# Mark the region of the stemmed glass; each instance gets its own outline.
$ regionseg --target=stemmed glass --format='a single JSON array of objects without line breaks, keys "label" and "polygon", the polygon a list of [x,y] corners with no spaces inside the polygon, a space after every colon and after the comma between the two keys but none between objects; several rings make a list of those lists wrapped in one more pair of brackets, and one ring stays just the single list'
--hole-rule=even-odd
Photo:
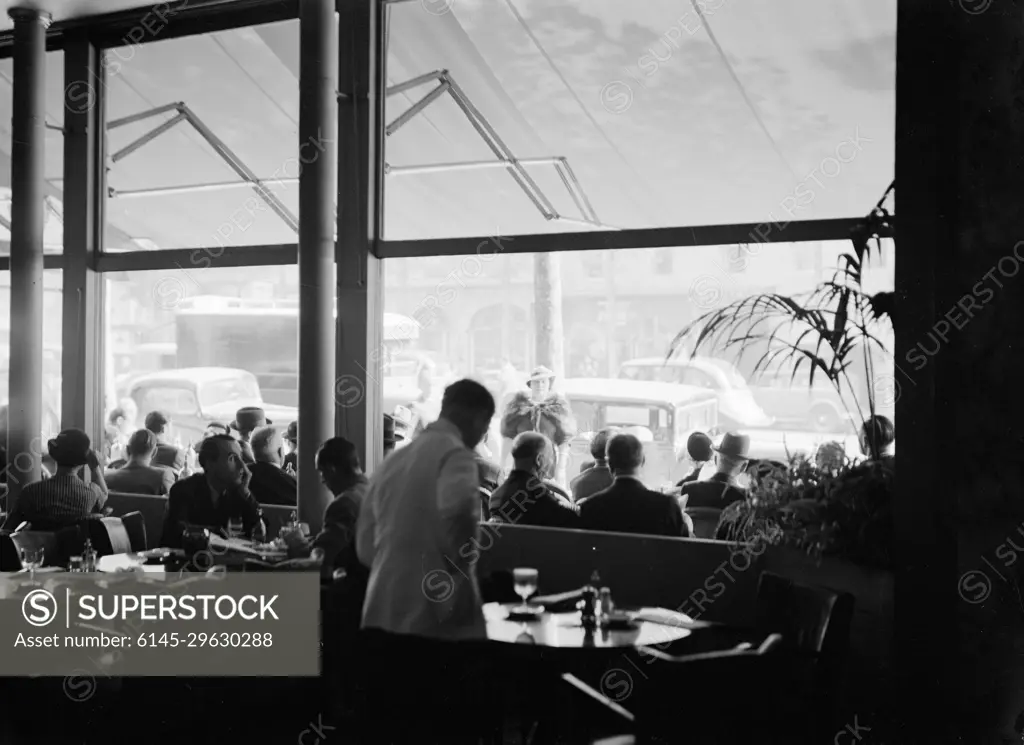
[{"label": "stemmed glass", "polygon": [[533,595],[537,590],[538,578],[538,570],[534,568],[514,568],[513,573],[514,587],[516,594],[522,598],[523,602],[516,610],[516,612],[523,613],[529,613],[531,610],[527,602],[529,597]]},{"label": "stemmed glass", "polygon": [[35,570],[43,565],[44,557],[44,549],[34,549],[24,548],[20,550],[21,561],[23,568],[29,569],[30,575],[30,583],[34,583],[34,574]]}]

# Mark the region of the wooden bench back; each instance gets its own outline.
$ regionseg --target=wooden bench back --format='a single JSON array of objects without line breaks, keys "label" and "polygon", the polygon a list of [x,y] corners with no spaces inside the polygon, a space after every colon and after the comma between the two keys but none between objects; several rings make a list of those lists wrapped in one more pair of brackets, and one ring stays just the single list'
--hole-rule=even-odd
[{"label": "wooden bench back", "polygon": [[494,572],[510,572],[517,567],[533,567],[539,571],[539,594],[552,594],[572,590],[587,584],[595,571],[599,574],[600,584],[611,589],[613,600],[620,605],[666,607],[705,620],[736,624],[748,624],[753,616],[758,579],[762,568],[763,546],[745,546],[721,541],[492,524],[482,525],[480,539],[460,549],[461,556],[478,562],[478,575],[485,577]]}]

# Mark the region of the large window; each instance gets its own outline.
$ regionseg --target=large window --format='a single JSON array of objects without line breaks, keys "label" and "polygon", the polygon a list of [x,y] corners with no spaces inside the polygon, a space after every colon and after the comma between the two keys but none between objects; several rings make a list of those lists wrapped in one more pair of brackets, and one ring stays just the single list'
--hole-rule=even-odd
[{"label": "large window", "polygon": [[298,270],[293,266],[234,269],[185,269],[107,274],[107,389],[109,399],[134,398],[141,415],[156,408],[169,413],[182,440],[197,439],[209,421],[231,422],[237,409],[247,405],[263,405],[273,422],[285,425],[296,417],[298,358]]},{"label": "large window", "polygon": [[[61,253],[63,246],[63,137],[61,129],[64,122],[64,76],[63,72],[64,56],[62,52],[54,52],[46,55],[46,82],[45,105],[46,112],[45,169],[46,186],[45,209],[44,250],[48,253]],[[8,255],[10,250],[12,115],[13,113],[13,60],[0,60],[0,255]]]},{"label": "large window", "polygon": [[[656,406],[660,397],[682,395],[668,384],[685,384],[695,401],[705,401],[709,390],[718,400],[718,427],[753,432],[777,455],[788,446],[807,449],[824,440],[848,438],[848,448],[854,448],[851,395],[837,393],[823,378],[810,388],[806,375],[793,377],[793,363],[780,364],[758,374],[756,361],[768,348],[765,342],[753,344],[741,355],[723,345],[699,348],[697,359],[689,359],[690,343],[666,366],[664,358],[675,335],[689,323],[736,300],[764,293],[781,293],[806,304],[808,293],[819,283],[830,279],[841,252],[850,251],[849,241],[820,244],[757,244],[739,247],[740,261],[729,264],[724,257],[734,254],[737,247],[672,248],[670,263],[661,249],[608,252],[573,252],[388,260],[385,310],[416,319],[420,333],[407,349],[446,362],[456,375],[473,376],[488,385],[499,399],[524,386],[540,343],[563,349],[564,383],[570,389],[581,379],[615,379],[606,389],[622,393],[614,411],[636,408],[635,396],[650,396],[645,405]],[[881,412],[893,416],[892,327],[886,322],[872,326],[871,333],[882,340],[889,354],[874,349],[875,378],[867,381],[861,359],[852,357],[851,391],[863,406],[870,388]],[[862,277],[866,293],[893,289],[893,262],[872,257]],[[539,325],[537,300],[548,296],[561,315],[561,329]],[[536,262],[554,263],[560,271],[560,287],[537,284]],[[683,410],[682,417],[704,418],[706,408]],[[589,270],[595,264],[604,268],[597,278]]]},{"label": "large window", "polygon": [[602,3],[581,0],[395,3],[391,10],[387,64],[386,239],[407,239],[564,232],[603,226],[622,229],[853,217],[866,213],[892,178],[894,148],[896,1],[888,0],[868,6],[846,0],[817,4],[786,0],[764,5],[713,0],[697,4],[664,2]]},{"label": "large window", "polygon": [[[44,305],[43,314],[44,324],[43,333],[44,355],[42,387],[44,408],[43,417],[44,435],[51,436],[59,431],[61,404],[62,370],[61,366],[63,313],[62,276],[60,270],[45,270],[44,275]],[[11,319],[10,306],[11,275],[9,271],[0,272],[0,404],[7,404],[9,400],[9,374],[12,352],[10,344]]]},{"label": "large window", "polygon": [[112,162],[108,174],[108,250],[207,247],[214,253],[223,247],[297,242],[298,176],[302,163],[318,159],[324,150],[324,140],[336,139],[336,133],[324,133],[322,140],[298,143],[299,62],[297,21],[278,23],[168,40],[146,39],[147,43],[106,50],[108,151]]}]

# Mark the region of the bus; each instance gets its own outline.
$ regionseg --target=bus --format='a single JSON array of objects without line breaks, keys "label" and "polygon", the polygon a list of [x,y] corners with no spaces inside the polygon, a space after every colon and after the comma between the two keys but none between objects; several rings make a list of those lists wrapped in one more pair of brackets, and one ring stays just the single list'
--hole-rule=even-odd
[{"label": "bus", "polygon": [[[298,406],[298,341],[299,325],[297,300],[257,300],[229,297],[201,296],[186,300],[176,311],[176,365],[181,368],[206,367],[228,367],[245,369],[255,375],[265,402],[281,406]],[[417,397],[416,374],[420,354],[414,347],[419,337],[420,325],[414,319],[400,314],[384,313],[384,343],[381,355],[385,371],[385,398],[399,400],[407,404]]]}]

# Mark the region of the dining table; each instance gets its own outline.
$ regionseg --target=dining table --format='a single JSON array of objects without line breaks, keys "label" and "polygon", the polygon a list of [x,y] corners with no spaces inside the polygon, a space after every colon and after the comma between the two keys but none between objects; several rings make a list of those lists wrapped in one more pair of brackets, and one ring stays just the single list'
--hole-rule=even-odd
[{"label": "dining table", "polygon": [[509,617],[516,604],[487,603],[483,608],[488,640],[496,642],[532,645],[564,649],[617,649],[660,645],[684,639],[703,625],[682,613],[661,608],[637,608],[623,611],[626,621],[617,626],[604,626],[600,624],[590,629],[582,625],[580,612],[541,612],[533,619],[521,620],[516,616]]},{"label": "dining table", "polygon": [[288,550],[276,543],[261,543],[242,538],[222,538],[213,535],[208,549],[198,552],[188,559],[185,552],[179,549],[156,548],[136,553],[121,553],[102,556],[97,559],[97,571],[107,573],[137,571],[158,574],[177,573],[185,571],[204,572],[214,567],[243,568],[251,562],[270,566],[280,564],[288,560]]}]

